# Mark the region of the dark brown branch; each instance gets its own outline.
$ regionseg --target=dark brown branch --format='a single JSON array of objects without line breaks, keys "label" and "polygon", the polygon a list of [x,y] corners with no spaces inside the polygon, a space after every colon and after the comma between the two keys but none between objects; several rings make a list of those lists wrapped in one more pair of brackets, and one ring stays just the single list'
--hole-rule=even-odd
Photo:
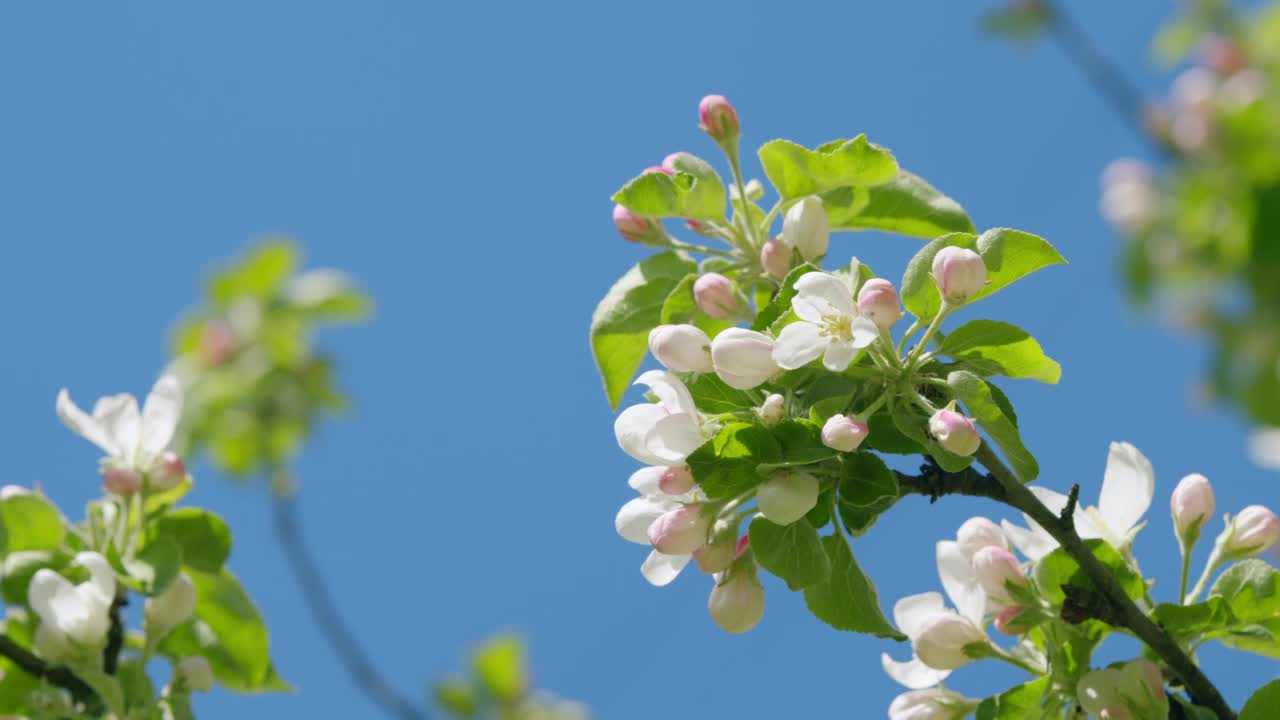
[{"label": "dark brown branch", "polygon": [[100,707],[100,701],[91,687],[65,667],[52,665],[39,658],[4,635],[0,635],[0,654],[8,659],[19,669],[35,678],[44,680],[55,686],[69,691],[74,699],[88,707]]},{"label": "dark brown branch", "polygon": [[275,529],[303,598],[317,625],[323,629],[322,636],[326,638],[359,688],[388,715],[403,720],[426,720],[429,716],[427,711],[401,695],[378,671],[370,658],[357,641],[355,633],[342,617],[320,571],[303,538],[295,516],[296,500],[294,496],[275,496]]},{"label": "dark brown branch", "polygon": [[995,478],[989,474],[983,474],[971,467],[956,473],[945,471],[929,456],[925,456],[926,463],[920,466],[920,474],[912,476],[895,470],[901,493],[906,494],[918,494],[928,496],[932,504],[944,495],[955,494],[990,498],[1003,503],[1007,502],[1006,495],[1003,489]]},{"label": "dark brown branch", "polygon": [[107,637],[107,641],[103,654],[103,666],[104,672],[113,676],[117,671],[120,654],[124,646],[125,632],[120,609],[128,603],[127,597],[118,597],[113,600],[110,610],[110,626]]}]

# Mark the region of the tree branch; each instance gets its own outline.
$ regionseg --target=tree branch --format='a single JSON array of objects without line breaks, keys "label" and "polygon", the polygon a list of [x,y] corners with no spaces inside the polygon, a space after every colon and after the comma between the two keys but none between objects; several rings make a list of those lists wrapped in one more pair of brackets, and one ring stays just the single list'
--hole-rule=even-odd
[{"label": "tree branch", "polygon": [[990,498],[1002,503],[1008,503],[1005,491],[992,475],[981,473],[971,467],[957,473],[946,472],[929,456],[925,456],[925,463],[920,466],[920,474],[915,476],[894,470],[902,493],[924,495],[929,497],[931,504],[947,494],[956,494]]},{"label": "tree branch", "polygon": [[277,495],[274,500],[275,529],[303,598],[317,625],[325,630],[323,634],[359,688],[388,715],[403,720],[426,720],[429,716],[425,710],[403,696],[380,674],[367,654],[360,646],[352,629],[343,619],[299,529],[295,515],[296,497]]},{"label": "tree branch", "polygon": [[96,706],[99,702],[96,694],[90,686],[65,667],[52,665],[39,658],[4,635],[0,634],[0,655],[8,659],[19,669],[35,678],[44,680],[53,685],[69,691],[76,701],[84,703],[86,707]]},{"label": "tree branch", "polygon": [[117,672],[120,654],[123,648],[125,637],[125,630],[121,615],[121,608],[128,603],[127,597],[117,597],[113,601],[110,608],[110,626],[107,637],[107,641],[103,654],[103,671],[111,676]]}]

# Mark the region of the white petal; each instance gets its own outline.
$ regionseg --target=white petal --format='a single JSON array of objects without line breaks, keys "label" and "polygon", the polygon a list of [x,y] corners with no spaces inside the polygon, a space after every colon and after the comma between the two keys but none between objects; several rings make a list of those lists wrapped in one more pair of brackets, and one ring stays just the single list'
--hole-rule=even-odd
[{"label": "white petal", "polygon": [[828,344],[823,359],[823,366],[834,372],[842,372],[847,369],[857,355],[858,350],[853,343],[843,342],[833,342]]},{"label": "white petal", "polygon": [[1255,430],[1251,433],[1248,443],[1249,453],[1253,462],[1262,467],[1272,469],[1280,469],[1280,428],[1265,428]]},{"label": "white petal", "polygon": [[1154,473],[1151,463],[1133,445],[1126,443],[1111,443],[1098,508],[1109,530],[1122,539],[1137,523],[1149,508],[1154,492]]},{"label": "white petal", "polygon": [[647,385],[651,391],[659,400],[659,404],[671,413],[681,413],[696,414],[697,410],[691,395],[680,379],[671,373],[663,370],[650,370],[638,377],[634,384],[640,384]]},{"label": "white petal", "polygon": [[54,607],[54,598],[74,592],[74,586],[65,578],[56,572],[47,568],[41,568],[34,574],[29,584],[28,593],[28,604],[44,623],[56,623]]},{"label": "white petal", "polygon": [[165,375],[156,382],[144,403],[141,422],[141,451],[147,457],[155,457],[165,450],[173,436],[180,418],[182,406],[182,388],[177,378],[171,375]]},{"label": "white petal", "polygon": [[688,414],[681,413],[666,416],[658,421],[645,436],[645,447],[647,451],[667,465],[682,464],[688,456],[705,442],[696,419]]},{"label": "white petal", "polygon": [[667,466],[649,466],[636,471],[628,478],[628,484],[643,496],[660,496],[664,495],[660,488],[659,483],[661,479],[669,469]]},{"label": "white petal", "polygon": [[820,327],[815,324],[801,321],[790,324],[783,328],[774,345],[773,357],[778,366],[787,370],[800,368],[822,355],[828,344],[826,337],[822,336]]},{"label": "white petal", "polygon": [[88,570],[90,574],[90,580],[85,584],[96,593],[101,603],[108,605],[114,600],[116,589],[116,576],[108,561],[100,554],[93,552],[79,552],[74,559],[74,563]]},{"label": "white petal", "polygon": [[882,653],[882,666],[887,674],[898,683],[910,689],[917,690],[934,686],[950,675],[951,670],[936,670],[927,666],[913,655],[910,660],[903,662],[895,661],[886,653]]},{"label": "white petal", "polygon": [[649,527],[656,518],[677,506],[675,502],[652,496],[645,496],[631,500],[620,509],[615,519],[615,527],[619,535],[629,541],[637,544],[646,545],[650,544],[647,532]]},{"label": "white petal", "polygon": [[656,586],[664,586],[673,581],[690,561],[692,555],[667,555],[654,550],[649,555],[642,565],[641,572],[647,581]]},{"label": "white petal", "polygon": [[818,272],[811,272],[800,277],[795,284],[795,288],[799,296],[806,298],[810,296],[818,298],[827,302],[843,315],[852,316],[857,316],[856,306],[849,286],[839,279],[830,274]]},{"label": "white petal", "polygon": [[851,330],[854,347],[859,349],[864,348],[870,345],[881,335],[878,326],[868,317],[860,315],[853,320],[851,326]]},{"label": "white petal", "polygon": [[657,422],[669,414],[658,405],[645,403],[628,407],[615,419],[614,428],[616,438],[620,447],[634,458],[647,465],[661,465],[665,463],[646,449],[645,438]]},{"label": "white petal", "polygon": [[816,298],[798,296],[792,299],[792,310],[802,320],[815,323],[822,323],[824,316],[836,314],[836,309],[824,300]]},{"label": "white petal", "polygon": [[945,606],[943,596],[936,592],[927,592],[905,597],[896,602],[893,609],[895,623],[902,632],[910,637],[914,638],[921,626],[932,616],[944,610]]},{"label": "white petal", "polygon": [[133,461],[140,444],[141,415],[135,398],[131,394],[124,393],[101,398],[94,405],[92,416],[101,426],[108,441],[116,450],[113,455],[129,462]]},{"label": "white petal", "polygon": [[85,438],[100,448],[109,455],[119,455],[118,450],[107,436],[105,431],[100,423],[82,410],[70,399],[67,389],[62,389],[59,393],[56,400],[56,411],[58,416],[68,428]]},{"label": "white petal", "polygon": [[[1060,516],[1068,501],[1068,496],[1056,492],[1040,486],[1028,486],[1029,490],[1055,515]],[[1083,539],[1099,539],[1102,535],[1088,517],[1088,513],[1081,507],[1077,505],[1077,511],[1073,513],[1073,520],[1077,534]],[[1028,516],[1024,514],[1029,526],[1033,531],[1037,530],[1048,536],[1048,532]]]},{"label": "white petal", "polygon": [[986,598],[974,572],[970,560],[966,558],[955,541],[939,541],[936,547],[936,556],[938,572],[946,593],[960,614],[976,624],[980,624],[986,607]]},{"label": "white petal", "polygon": [[1013,546],[1029,560],[1036,561],[1056,549],[1058,544],[1047,532],[1037,526],[1033,529],[1022,528],[1002,519],[1001,526]]}]

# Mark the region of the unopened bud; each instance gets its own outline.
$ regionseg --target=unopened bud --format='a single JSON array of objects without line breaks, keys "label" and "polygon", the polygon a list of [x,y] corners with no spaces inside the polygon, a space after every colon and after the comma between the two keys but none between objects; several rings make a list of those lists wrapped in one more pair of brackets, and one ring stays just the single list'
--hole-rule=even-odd
[{"label": "unopened bud", "polygon": [[1254,505],[1245,508],[1233,518],[1226,545],[1231,555],[1235,557],[1251,557],[1266,552],[1280,540],[1280,521],[1272,511],[1260,505]]},{"label": "unopened bud", "polygon": [[975,645],[988,645],[990,641],[986,634],[969,620],[952,611],[940,611],[923,622],[913,640],[913,648],[917,656],[925,665],[938,670],[951,670],[962,666],[973,660],[965,648]]},{"label": "unopened bud", "polygon": [[769,395],[761,406],[755,411],[762,424],[766,426],[771,427],[781,422],[786,416],[785,398],[782,395],[774,393]]},{"label": "unopened bud", "polygon": [[708,95],[701,100],[699,106],[700,127],[714,140],[722,146],[736,141],[740,131],[738,118],[735,109],[723,95]]},{"label": "unopened bud", "polygon": [[1176,533],[1184,545],[1193,544],[1199,537],[1204,526],[1213,514],[1216,506],[1214,493],[1211,485],[1207,478],[1200,474],[1190,474],[1183,478],[1175,488],[1171,496],[1170,505]]},{"label": "unopened bud", "polygon": [[1225,77],[1231,75],[1244,68],[1247,63],[1247,59],[1241,47],[1231,39],[1218,34],[1208,34],[1201,40],[1199,51],[1202,62],[1214,72],[1220,76]]},{"label": "unopened bud", "polygon": [[768,240],[762,245],[760,256],[761,264],[766,273],[777,279],[784,279],[791,268],[791,248],[779,238],[773,238]]},{"label": "unopened bud", "polygon": [[701,571],[708,574],[723,572],[731,566],[737,554],[735,550],[735,542],[730,535],[703,546],[693,552],[694,559]]},{"label": "unopened bud", "polygon": [[712,364],[718,377],[731,387],[738,389],[753,389],[778,373],[779,369],[773,358],[774,339],[765,334],[740,328],[730,328],[720,332],[712,342],[711,347]]},{"label": "unopened bud", "polygon": [[933,687],[919,690],[914,690],[898,695],[891,703],[888,710],[889,720],[960,720],[978,707],[978,702],[941,687]]},{"label": "unopened bud", "polygon": [[141,489],[142,479],[141,474],[131,468],[113,467],[108,467],[102,473],[104,489],[113,494],[123,496],[129,496]]},{"label": "unopened bud", "polygon": [[829,222],[821,200],[818,196],[808,196],[793,204],[785,213],[781,238],[784,244],[796,249],[806,261],[813,261],[826,254],[829,244],[830,235]]},{"label": "unopened bud", "polygon": [[869,318],[884,332],[889,331],[892,327],[903,315],[900,300],[896,290],[891,282],[882,278],[873,278],[864,283],[857,296],[857,306],[860,313]]},{"label": "unopened bud", "polygon": [[1026,608],[1015,605],[1011,605],[1006,607],[998,613],[993,622],[995,628],[1003,634],[1014,636],[1023,634],[1026,630],[1019,626],[1019,619],[1026,614]]},{"label": "unopened bud", "polygon": [[712,513],[707,512],[701,503],[690,503],[671,510],[658,517],[648,528],[648,536],[651,544],[659,552],[670,555],[687,555],[706,544],[708,531],[714,518]]},{"label": "unopened bud", "polygon": [[198,692],[206,692],[211,689],[214,681],[213,673],[209,663],[203,656],[188,656],[177,663],[177,672],[189,689]]},{"label": "unopened bud", "polygon": [[819,493],[819,482],[815,476],[800,471],[790,471],[775,474],[760,485],[757,491],[757,501],[759,509],[766,519],[778,525],[788,525],[801,519],[816,505]]},{"label": "unopened bud", "polygon": [[31,495],[32,491],[25,487],[11,484],[0,487],[0,500],[5,500],[13,497]]},{"label": "unopened bud", "polygon": [[962,304],[986,285],[987,273],[983,258],[971,249],[949,246],[940,250],[934,257],[932,265],[932,277],[943,299],[952,306]]},{"label": "unopened bud", "polygon": [[696,484],[688,466],[673,466],[668,468],[659,476],[658,483],[659,489],[664,493],[670,495],[680,495],[690,492]]},{"label": "unopened bud", "polygon": [[206,322],[200,334],[197,349],[197,357],[206,367],[215,367],[225,362],[234,352],[236,341],[235,331],[228,322],[220,318],[213,318]]},{"label": "unopened bud", "polygon": [[686,221],[686,225],[689,230],[702,237],[715,237],[715,236],[711,229],[706,223],[691,219]]},{"label": "unopened bud", "polygon": [[196,589],[190,578],[184,573],[180,573],[164,591],[154,597],[148,598],[144,606],[144,619],[148,636],[155,641],[167,635],[170,631],[190,618],[194,611],[196,600]]},{"label": "unopened bud", "polygon": [[1008,542],[1002,529],[992,521],[987,518],[978,516],[966,520],[957,531],[957,541],[959,549],[964,558],[971,561],[975,554],[983,548],[991,546],[1009,550]]},{"label": "unopened bud", "polygon": [[954,411],[954,402],[946,408],[937,411],[931,418],[928,425],[930,433],[945,450],[961,456],[968,456],[976,452],[981,443],[981,438],[972,420]]},{"label": "unopened bud", "polygon": [[712,370],[710,347],[711,341],[704,331],[690,324],[659,325],[650,332],[648,340],[649,349],[656,359],[669,369],[678,372],[707,372]]},{"label": "unopened bud", "polygon": [[765,601],[764,590],[752,569],[737,567],[730,570],[720,583],[713,588],[708,601],[708,608],[715,623],[724,631],[736,634],[747,632],[756,626],[763,616]]},{"label": "unopened bud", "polygon": [[171,451],[165,451],[158,459],[148,476],[149,485],[152,490],[165,491],[175,488],[186,479],[187,473],[185,466],[180,456]]},{"label": "unopened bud", "polygon": [[695,281],[693,290],[696,304],[705,314],[718,319],[732,319],[740,314],[745,302],[731,280],[719,273],[704,273]]},{"label": "unopened bud", "polygon": [[627,240],[635,242],[647,242],[653,240],[661,231],[661,225],[656,221],[641,217],[620,204],[616,204],[613,211],[613,221],[620,234]]},{"label": "unopened bud", "polygon": [[839,452],[851,452],[857,449],[866,438],[869,433],[869,428],[867,424],[845,415],[834,415],[825,422],[821,432],[821,438],[824,445]]},{"label": "unopened bud", "polygon": [[1016,557],[1008,550],[995,546],[987,546],[977,551],[972,558],[972,567],[981,587],[990,599],[998,605],[1012,605],[1015,601],[1010,592],[1010,588],[1027,588],[1029,584],[1019,565]]}]

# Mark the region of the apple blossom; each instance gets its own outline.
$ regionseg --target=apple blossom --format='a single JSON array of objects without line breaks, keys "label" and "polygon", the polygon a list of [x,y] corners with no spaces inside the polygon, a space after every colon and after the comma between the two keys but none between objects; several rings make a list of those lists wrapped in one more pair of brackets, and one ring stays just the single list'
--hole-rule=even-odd
[{"label": "apple blossom", "polygon": [[1146,718],[1165,717],[1168,712],[1168,703],[1164,690],[1164,681],[1159,669],[1147,659],[1137,659],[1112,668],[1093,670],[1083,675],[1078,682],[1076,690],[1078,700],[1085,711],[1100,716],[1105,710],[1114,718]]},{"label": "apple blossom", "polygon": [[987,284],[987,270],[981,256],[972,250],[954,246],[941,248],[935,255],[932,264],[932,277],[943,300],[952,305],[961,305]]},{"label": "apple blossom", "polygon": [[1269,509],[1259,504],[1243,508],[1232,520],[1225,545],[1229,557],[1246,557],[1255,556],[1265,552],[1280,542],[1280,519]]},{"label": "apple blossom", "polygon": [[1254,68],[1245,68],[1231,75],[1222,83],[1219,89],[1219,96],[1223,105],[1232,110],[1239,111],[1259,101],[1266,90],[1266,77],[1262,72]]},{"label": "apple blossom", "polygon": [[75,585],[54,570],[41,568],[33,575],[28,590],[28,604],[39,618],[44,636],[39,644],[46,650],[60,654],[100,648],[105,641],[110,624],[110,609],[116,594],[116,576],[106,558],[96,552],[79,552],[72,563],[89,571],[89,580]]},{"label": "apple blossom", "polygon": [[614,428],[617,441],[623,450],[641,462],[651,465],[682,465],[686,457],[704,443],[707,438],[703,431],[701,417],[688,390],[677,376],[665,371],[653,370],[644,373],[636,380],[636,384],[646,385],[657,399],[656,403],[643,403],[626,408],[615,420]]},{"label": "apple blossom", "polygon": [[718,377],[731,387],[744,390],[755,388],[778,373],[779,368],[775,361],[776,345],[771,337],[763,333],[735,327],[721,331],[711,343],[712,364]]},{"label": "apple blossom", "polygon": [[642,217],[620,204],[615,204],[612,215],[615,226],[619,232],[626,240],[643,243],[650,242],[661,238],[665,233],[658,221]]},{"label": "apple blossom", "polygon": [[791,248],[784,243],[780,238],[771,238],[762,245],[760,253],[760,259],[761,265],[765,272],[775,278],[780,280],[786,277],[791,268]]},{"label": "apple blossom", "polygon": [[903,313],[898,293],[890,281],[880,278],[872,278],[864,283],[857,295],[857,306],[860,313],[864,316],[870,318],[883,332],[888,332],[897,321],[902,317]]},{"label": "apple blossom", "polygon": [[788,525],[801,519],[816,505],[819,493],[819,480],[807,472],[793,470],[776,473],[759,485],[756,498],[760,510],[766,519],[778,525]]},{"label": "apple blossom", "polygon": [[728,101],[723,95],[707,95],[699,102],[699,113],[700,127],[714,140],[722,146],[736,141],[739,135],[739,123],[735,108]]},{"label": "apple blossom", "polygon": [[670,555],[687,555],[706,544],[708,533],[715,518],[714,511],[700,503],[692,503],[679,505],[656,518],[647,528],[647,535],[654,548],[660,552]]},{"label": "apple blossom", "polygon": [[786,418],[786,402],[784,397],[776,392],[768,396],[763,404],[755,411],[763,425],[770,426],[776,425]]},{"label": "apple blossom", "polygon": [[135,397],[126,393],[99,399],[94,405],[92,415],[87,414],[72,402],[67,391],[63,388],[57,396],[56,409],[59,418],[71,429],[102,449],[109,456],[103,460],[105,466],[131,469],[141,473],[150,473],[173,437],[180,418],[182,406],[182,389],[176,377],[166,374],[157,381],[147,397],[140,413]]},{"label": "apple blossom", "polygon": [[825,367],[834,372],[841,372],[848,368],[860,350],[872,344],[879,336],[879,328],[868,318],[859,313],[849,288],[843,281],[827,273],[811,272],[800,277],[795,284],[796,295],[792,300],[792,309],[800,319],[783,328],[774,346],[773,357],[779,367],[790,370],[800,368],[821,356]]},{"label": "apple blossom", "polygon": [[695,481],[688,467],[683,465],[663,468],[646,468],[639,472],[661,470],[657,483],[660,490],[668,495],[677,496],[690,492],[695,486]]},{"label": "apple blossom", "polygon": [[743,312],[746,302],[730,279],[718,273],[704,273],[698,277],[693,286],[695,301],[699,309],[709,316],[719,319],[733,319]]},{"label": "apple blossom", "polygon": [[707,372],[712,370],[710,351],[710,338],[698,327],[688,324],[660,325],[649,332],[648,343],[649,350],[659,362],[669,369],[676,372]]},{"label": "apple blossom", "polygon": [[1155,219],[1158,199],[1151,177],[1151,172],[1146,164],[1134,159],[1124,158],[1113,161],[1104,171],[1102,177],[1103,191],[1101,201],[1102,214],[1109,223],[1128,232],[1136,232],[1146,228]]},{"label": "apple blossom", "polygon": [[981,443],[981,438],[973,421],[955,411],[955,402],[935,412],[928,422],[929,431],[941,447],[957,455],[968,456],[976,452]]},{"label": "apple blossom", "polygon": [[866,438],[869,433],[869,428],[867,424],[847,415],[833,415],[825,422],[821,431],[821,438],[824,445],[839,452],[851,452],[857,449]]},{"label": "apple blossom", "polygon": [[187,573],[179,573],[166,589],[158,595],[148,598],[144,606],[144,619],[148,636],[152,642],[157,642],[173,629],[190,618],[194,611],[196,600],[196,589]]},{"label": "apple blossom", "polygon": [[940,687],[907,691],[894,698],[889,707],[888,714],[890,720],[959,720],[977,708],[979,702]]},{"label": "apple blossom", "polygon": [[979,583],[989,598],[1000,606],[1008,606],[1016,602],[1010,591],[1010,587],[1026,589],[1029,584],[1015,556],[1007,550],[996,546],[987,546],[977,551],[972,558],[973,569]]},{"label": "apple blossom", "polygon": [[[711,593],[708,602],[708,609],[716,625],[726,632],[737,634],[744,633],[755,627],[761,620],[764,612],[765,602],[764,590],[757,577],[753,560],[739,561],[721,576]],[[753,566],[745,568],[745,562],[750,562]]]},{"label": "apple blossom", "polygon": [[142,485],[142,477],[140,473],[132,468],[122,467],[106,467],[102,473],[104,489],[111,493],[122,496],[128,496],[138,491]]},{"label": "apple blossom", "polygon": [[956,613],[943,611],[936,613],[925,619],[917,629],[917,635],[912,639],[913,649],[917,657],[927,666],[941,670],[951,670],[962,666],[973,660],[967,648],[974,645],[985,645],[990,643],[989,638],[976,624]]},{"label": "apple blossom", "polygon": [[[649,527],[662,515],[681,506],[682,502],[694,500],[692,493],[674,497],[661,491],[660,479],[668,468],[662,467],[642,468],[631,475],[628,484],[640,495],[623,505],[615,519],[615,529],[621,537],[633,543],[650,546]],[[640,568],[641,572],[647,581],[656,586],[666,586],[675,579],[691,558],[689,554],[669,555],[653,549]]]},{"label": "apple blossom", "polygon": [[825,255],[829,245],[830,233],[829,222],[820,197],[808,196],[793,204],[784,215],[783,228],[780,238],[784,245],[799,251],[804,260],[813,261]]},{"label": "apple blossom", "polygon": [[970,561],[977,552],[986,547],[996,547],[1008,550],[1009,545],[1004,533],[999,526],[986,517],[977,516],[966,520],[957,531],[957,542],[960,553]]},{"label": "apple blossom", "polygon": [[729,568],[738,555],[737,543],[731,534],[727,534],[722,537],[718,537],[711,542],[696,550],[692,554],[694,560],[702,572],[709,574],[722,572]]},{"label": "apple blossom", "polygon": [[207,692],[212,688],[214,677],[211,667],[207,659],[201,656],[187,656],[176,664],[176,673],[190,690],[198,692]]},{"label": "apple blossom", "polygon": [[1210,33],[1202,38],[1199,45],[1198,53],[1204,65],[1220,76],[1229,76],[1245,67],[1248,59],[1240,45],[1231,39],[1220,34]]},{"label": "apple blossom", "polygon": [[1191,474],[1184,477],[1175,488],[1170,498],[1171,510],[1176,534],[1184,545],[1193,544],[1200,534],[1204,526],[1215,511],[1215,496],[1211,485],[1206,477],[1200,474]]}]

